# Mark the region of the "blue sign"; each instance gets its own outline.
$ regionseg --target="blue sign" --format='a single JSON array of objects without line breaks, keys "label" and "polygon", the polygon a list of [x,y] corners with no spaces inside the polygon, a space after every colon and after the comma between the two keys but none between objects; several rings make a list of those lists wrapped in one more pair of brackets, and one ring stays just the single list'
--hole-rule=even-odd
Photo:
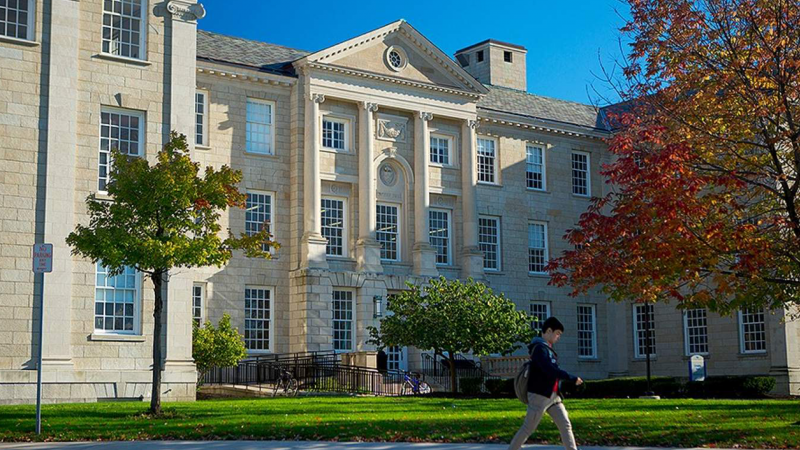
[{"label": "blue sign", "polygon": [[706,370],[706,366],[704,357],[700,355],[692,355],[689,360],[689,375],[690,381],[704,381],[707,375]]}]

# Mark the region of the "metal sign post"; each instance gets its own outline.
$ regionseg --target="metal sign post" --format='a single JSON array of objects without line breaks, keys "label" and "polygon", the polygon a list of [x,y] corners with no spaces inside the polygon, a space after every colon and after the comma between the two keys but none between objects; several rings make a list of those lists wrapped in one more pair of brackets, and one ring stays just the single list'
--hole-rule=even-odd
[{"label": "metal sign post", "polygon": [[33,272],[36,274],[42,273],[42,293],[40,302],[39,319],[38,352],[37,375],[36,419],[36,435],[41,434],[41,405],[42,383],[43,327],[44,305],[44,273],[48,273],[52,272],[53,245],[48,243],[36,244],[33,247]]}]

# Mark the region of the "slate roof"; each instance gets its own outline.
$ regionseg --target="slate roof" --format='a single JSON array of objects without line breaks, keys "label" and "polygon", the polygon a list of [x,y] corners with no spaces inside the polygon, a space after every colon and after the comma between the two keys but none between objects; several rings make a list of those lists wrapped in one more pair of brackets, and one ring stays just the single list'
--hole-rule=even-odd
[{"label": "slate roof", "polygon": [[214,33],[203,30],[197,30],[197,58],[203,60],[244,66],[264,71],[288,75],[293,75],[293,68],[288,64],[307,55],[311,52],[250,40]]},{"label": "slate roof", "polygon": [[594,106],[536,95],[519,90],[495,86],[486,85],[490,92],[479,101],[477,107],[481,109],[509,113],[522,116],[576,125],[603,131],[608,131],[601,109]]}]

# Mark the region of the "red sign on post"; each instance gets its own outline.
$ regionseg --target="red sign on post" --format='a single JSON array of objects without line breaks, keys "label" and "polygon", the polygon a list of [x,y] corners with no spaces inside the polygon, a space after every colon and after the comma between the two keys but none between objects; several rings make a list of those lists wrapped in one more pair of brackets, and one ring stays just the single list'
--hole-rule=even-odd
[{"label": "red sign on post", "polygon": [[48,273],[52,272],[53,245],[48,243],[36,244],[33,247],[33,273]]}]

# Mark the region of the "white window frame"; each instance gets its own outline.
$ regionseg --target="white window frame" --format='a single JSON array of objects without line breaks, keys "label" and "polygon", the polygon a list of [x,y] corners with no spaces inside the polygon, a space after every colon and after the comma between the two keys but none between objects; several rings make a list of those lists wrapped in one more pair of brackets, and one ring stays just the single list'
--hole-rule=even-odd
[{"label": "white window frame", "polygon": [[[355,122],[355,117],[353,116],[327,111],[320,111],[320,117],[319,128],[320,150],[323,151],[335,153],[354,153],[353,148],[353,125]],[[326,121],[344,124],[344,148],[340,149],[324,146],[324,122]]]},{"label": "white window frame", "polygon": [[[111,42],[109,45],[109,51],[107,52],[103,51],[103,38],[102,36],[104,24],[104,17],[107,12],[105,9],[105,1],[101,9],[101,21],[100,25],[101,33],[101,42],[100,51],[102,54],[109,55],[115,58],[131,59],[137,61],[147,61],[148,50],[147,47],[148,15],[148,0],[141,0],[140,13],[139,47],[140,55],[139,57],[134,57],[114,54],[111,50]],[[112,17],[115,15],[112,11],[111,13]]]},{"label": "white window frame", "polygon": [[551,306],[550,302],[544,301],[539,301],[531,300],[529,303],[528,312],[531,317],[535,316],[534,309],[535,306],[545,306],[545,317],[539,317],[535,320],[531,322],[531,327],[535,330],[533,331],[541,332],[541,326],[547,318],[551,317]]},{"label": "white window frame", "polygon": [[106,173],[106,187],[110,181],[110,174],[113,163],[113,159],[111,156],[111,138],[109,134],[109,148],[106,150],[102,150],[103,140],[104,138],[102,134],[103,126],[102,114],[114,114],[125,115],[129,117],[135,117],[139,120],[138,137],[138,154],[132,154],[128,153],[129,156],[140,157],[145,157],[145,133],[146,125],[144,111],[126,109],[107,106],[101,106],[99,119],[98,138],[98,156],[97,191],[103,194],[107,194],[107,189],[102,189],[98,186],[101,179],[100,173],[102,154],[107,154]]},{"label": "white window frame", "polygon": [[[357,308],[357,298],[355,290],[346,288],[333,287],[331,297],[331,307],[332,317],[331,322],[332,342],[335,353],[340,353],[355,352],[357,345],[357,337],[356,332],[357,318],[356,314]],[[335,335],[335,314],[334,301],[335,303],[334,294],[336,292],[345,292],[351,294],[351,310],[352,316],[349,321],[351,325],[351,348],[347,349],[336,349]],[[338,320],[341,322],[346,322],[346,320]]]},{"label": "white window frame", "polygon": [[[572,195],[579,197],[591,197],[591,154],[588,152],[573,150],[570,155],[570,167],[571,183]],[[573,168],[574,160],[573,161],[574,155],[586,156],[586,194],[576,193],[575,174],[574,175],[575,169]]]},{"label": "white window frame", "polygon": [[[27,14],[28,16],[25,24],[26,28],[26,36],[21,38],[17,36],[10,36],[7,34],[0,34],[0,39],[4,40],[19,41],[29,41],[33,42],[35,38],[35,32],[36,4],[36,0],[19,0],[19,2],[27,2],[28,6]],[[19,25],[19,22],[14,22],[15,27]],[[9,24],[8,20],[3,23]]]},{"label": "white window frame", "polygon": [[[450,168],[455,167],[454,153],[454,145],[455,141],[454,136],[438,132],[431,132],[429,138],[429,159],[428,164],[432,166]],[[447,141],[447,152],[446,156],[448,161],[447,163],[435,162],[430,159],[433,157],[432,146],[432,139],[437,139]]]},{"label": "white window frame", "polygon": [[[576,331],[578,339],[577,354],[578,352],[578,359],[585,360],[592,360],[598,358],[597,345],[597,322],[596,305],[592,304],[577,304],[576,311],[577,324]],[[580,330],[581,321],[580,320],[581,316],[580,312],[580,308],[588,308],[591,312],[591,330],[589,331],[591,334],[591,355],[580,355],[580,333],[587,330]]]},{"label": "white window frame", "polygon": [[542,225],[544,234],[544,266],[546,267],[549,262],[549,249],[548,226],[547,222],[541,221],[528,221],[528,273],[532,275],[538,275],[547,274],[546,270],[540,271],[532,271],[530,261],[530,250],[537,249],[531,246],[530,229],[532,225]]},{"label": "white window frame", "polygon": [[[194,303],[199,299],[200,303],[199,309],[200,309],[199,325],[203,325],[206,320],[206,287],[205,283],[193,283],[192,290],[192,302],[191,306],[192,310],[192,320],[198,320],[198,318],[195,314],[195,310],[198,306]],[[196,295],[199,288],[199,297]]]},{"label": "white window frame", "polygon": [[[402,222],[402,206],[399,204],[387,202],[377,202],[377,206],[392,207],[397,209],[397,230],[396,259],[388,259],[381,257],[381,261],[388,262],[400,262],[402,259]],[[376,229],[377,227],[377,207],[376,208]]]},{"label": "white window frame", "polygon": [[[274,342],[275,320],[274,322],[275,312],[275,291],[274,287],[255,285],[245,285],[243,295],[244,305],[244,321],[242,326],[243,334],[243,338],[246,350],[248,354],[264,354],[273,353],[275,347]],[[269,314],[269,319],[255,318],[247,319],[248,310],[246,301],[247,295],[247,289],[254,290],[261,290],[269,292],[268,297],[269,306],[268,310]],[[259,331],[256,329],[252,330],[248,330],[246,320],[264,320],[268,323],[267,344],[267,349],[252,349],[248,348],[248,340],[245,338],[247,331]],[[255,309],[251,307],[250,310]]]},{"label": "white window frame", "polygon": [[[335,196],[321,196],[322,201],[328,200],[329,201],[333,201],[342,202],[342,255],[337,255],[328,253],[326,244],[326,256],[332,258],[347,258],[349,254],[349,234],[348,236],[349,224],[348,216],[349,211],[348,198]],[[323,210],[322,205],[320,205],[321,212]],[[322,223],[322,212],[321,215],[321,227]],[[320,233],[324,236],[321,229]]]},{"label": "white window frame", "polygon": [[[684,348],[686,356],[691,356],[695,354],[702,355],[708,355],[709,353],[708,349],[709,345],[708,320],[708,310],[704,308],[694,308],[690,310],[684,310],[682,316],[683,316],[684,334]],[[706,347],[706,352],[691,352],[690,332],[689,321],[689,311],[695,311],[698,310],[703,310],[705,313],[704,320],[705,318],[705,326],[704,324],[706,341],[705,345]],[[696,329],[700,327],[692,327]]]},{"label": "white window frame", "polygon": [[[479,248],[484,245],[496,245],[496,267],[492,268],[486,268],[486,258],[484,252],[484,257],[483,270],[487,272],[498,272],[502,270],[502,259],[501,255],[502,241],[502,225],[500,216],[483,215],[479,215],[478,234]],[[480,232],[481,228],[480,223],[480,219],[495,221],[496,227],[495,226],[497,242],[495,244],[487,243],[481,241],[482,234]]]},{"label": "white window frame", "polygon": [[[268,213],[269,219],[269,224],[268,231],[273,239],[275,238],[276,234],[276,201],[276,196],[274,192],[268,191],[264,191],[253,189],[245,189],[245,195],[250,194],[265,195],[270,198],[269,203],[270,208]],[[244,225],[245,235],[246,233],[249,237],[257,232],[251,233],[247,227],[248,223],[256,223],[247,220],[247,213],[249,208],[246,205],[245,210]],[[275,249],[274,247],[269,247],[268,251],[274,255]],[[262,250],[267,252],[266,244],[262,244]],[[245,200],[247,205],[247,197]]]},{"label": "white window frame", "polygon": [[[202,89],[197,89],[195,96],[195,147],[200,148],[209,148],[209,135],[210,137],[209,128],[209,94],[208,90]],[[197,111],[197,107],[200,103],[196,101],[198,95],[203,95],[203,100],[202,104],[203,108],[202,119],[201,127],[202,125],[201,141],[197,143],[197,127],[198,123],[197,119],[200,114]]]},{"label": "white window frame", "polygon": [[[526,143],[526,189],[533,191],[539,191],[543,192],[547,190],[546,163],[546,146],[538,144],[530,143]],[[529,149],[537,149],[541,150],[541,166],[542,186],[541,188],[529,187],[528,184],[528,173],[533,173],[528,170],[528,165],[533,163],[529,161]]]},{"label": "white window frame", "polygon": [[435,257],[437,266],[449,266],[453,265],[453,254],[452,256],[453,241],[452,211],[448,209],[436,208],[430,208],[429,211],[428,223],[429,239],[429,244],[432,237],[432,231],[430,227],[430,221],[431,219],[430,214],[434,212],[441,213],[445,213],[447,216],[447,243],[446,247],[447,251],[447,262],[443,263],[438,262],[438,247],[433,246],[437,250],[437,254]]},{"label": "white window frame", "polygon": [[[478,136],[476,142],[476,160],[477,168],[476,166],[477,182],[478,184],[491,185],[495,186],[499,185],[498,161],[499,157],[499,142],[496,138],[485,136]],[[479,143],[481,140],[493,142],[494,155],[493,158],[492,175],[493,181],[481,181],[480,178],[481,175],[480,170],[480,147]]]},{"label": "white window frame", "polygon": [[764,345],[764,349],[752,350],[746,350],[746,346],[745,339],[747,334],[744,329],[744,311],[740,309],[737,314],[738,315],[740,352],[742,354],[766,354],[768,341],[767,334],[767,327],[766,312],[762,309],[750,312],[748,309],[748,313],[753,314],[761,314],[763,318],[762,325],[763,325]]},{"label": "white window frame", "polygon": [[[245,153],[252,155],[261,155],[274,156],[276,153],[275,149],[276,121],[276,103],[273,101],[251,97],[247,97],[246,101],[245,110]],[[260,151],[253,151],[250,147],[251,141],[248,136],[250,133],[248,129],[251,123],[262,125],[269,125],[270,129],[269,136],[270,139],[268,151],[264,152]],[[266,105],[270,107],[270,121],[268,124],[264,123],[251,121],[247,111],[247,105],[251,103],[256,104]]]},{"label": "white window frame", "polygon": [[[93,334],[114,335],[133,335],[137,336],[142,334],[141,324],[142,318],[142,279],[141,272],[135,270],[135,275],[133,291],[134,291],[133,306],[133,317],[132,315],[133,326],[133,330],[113,330],[99,329],[95,328],[95,322],[97,315],[97,289],[108,289],[108,285],[98,285],[97,280],[101,273],[97,269],[103,264],[99,260],[95,265],[95,290],[93,306],[94,307],[93,320]],[[103,318],[107,316],[104,309]],[[116,286],[112,290],[116,293]],[[109,317],[116,318],[116,314]],[[105,299],[103,303],[105,309]],[[117,276],[126,276],[123,274]]]},{"label": "white window frame", "polygon": [[639,341],[639,332],[646,333],[646,328],[639,330],[638,316],[637,311],[639,307],[645,307],[652,310],[652,319],[650,322],[650,340],[652,341],[652,345],[650,357],[653,358],[657,355],[656,325],[655,306],[650,303],[638,303],[633,305],[632,309],[634,350],[634,357],[637,359],[643,359],[648,356],[644,353],[647,350],[640,348]]}]

